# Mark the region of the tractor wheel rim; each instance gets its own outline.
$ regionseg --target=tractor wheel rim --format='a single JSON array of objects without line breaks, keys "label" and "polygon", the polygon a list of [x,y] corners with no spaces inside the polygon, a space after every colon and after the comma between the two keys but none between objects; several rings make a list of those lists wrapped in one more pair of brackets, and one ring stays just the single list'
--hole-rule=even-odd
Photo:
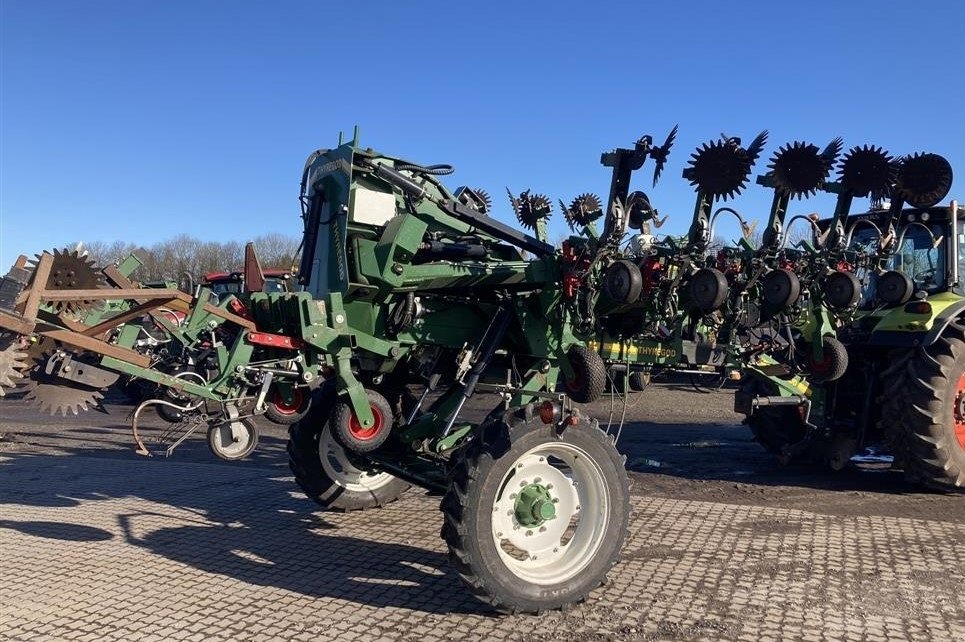
[{"label": "tractor wheel rim", "polygon": [[959,378],[953,403],[953,413],[955,434],[960,448],[965,449],[965,372]]},{"label": "tractor wheel rim", "polygon": [[[606,529],[612,508],[609,504],[605,477],[599,465],[582,449],[564,442],[540,444],[519,457],[503,478],[492,507],[492,535],[497,554],[510,572],[524,581],[542,585],[559,584],[579,575],[590,563],[607,537]],[[521,519],[520,494],[538,487],[540,497],[528,508],[537,512],[532,519]],[[535,506],[552,501],[552,510],[547,506]]]},{"label": "tractor wheel rim", "polygon": [[357,467],[348,456],[344,449],[333,438],[329,429],[324,428],[319,439],[319,457],[322,468],[325,473],[334,483],[350,492],[371,492],[390,484],[395,478],[387,473],[375,473]]},{"label": "tractor wheel rim", "polygon": [[300,390],[296,389],[292,391],[292,399],[290,403],[286,402],[280,390],[276,391],[272,399],[272,403],[278,412],[285,415],[295,415],[301,408],[303,400],[303,396]]},{"label": "tractor wheel rim", "polygon": [[368,427],[363,426],[356,415],[353,412],[349,424],[349,429],[353,437],[361,441],[368,441],[374,439],[380,432],[384,424],[384,419],[381,412],[375,405],[370,406],[374,418],[374,422],[372,426]]}]

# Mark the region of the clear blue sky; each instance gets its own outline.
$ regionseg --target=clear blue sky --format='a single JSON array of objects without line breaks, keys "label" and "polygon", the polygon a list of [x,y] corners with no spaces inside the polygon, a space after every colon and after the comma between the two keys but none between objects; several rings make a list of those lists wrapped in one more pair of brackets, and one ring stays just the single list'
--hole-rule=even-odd
[{"label": "clear blue sky", "polygon": [[[953,192],[965,200],[965,4],[959,1],[708,2],[269,2],[141,2],[0,0],[0,163],[0,266],[5,270],[16,256],[82,240],[126,240],[146,244],[186,231],[202,238],[244,239],[271,231],[300,234],[296,194],[304,157],[315,148],[334,146],[339,132],[360,125],[364,144],[423,163],[450,162],[458,169],[448,184],[484,187],[496,197],[498,219],[512,218],[503,191],[530,188],[567,201],[581,191],[607,192],[609,176],[598,163],[600,152],[652,132],[658,139],[679,122],[681,134],[662,181],[650,194],[655,205],[672,219],[661,231],[685,231],[694,197],[680,174],[693,147],[724,132],[749,139],[761,128],[771,132],[768,156],[782,143],[801,138],[821,145],[839,134],[850,145],[875,142],[898,154],[926,150],[945,154],[959,175]],[[752,218],[764,218],[770,195],[754,186],[733,203]],[[796,204],[793,212],[828,211],[827,198]],[[552,236],[562,233],[561,217],[556,213]],[[649,173],[634,185],[649,190]]]}]

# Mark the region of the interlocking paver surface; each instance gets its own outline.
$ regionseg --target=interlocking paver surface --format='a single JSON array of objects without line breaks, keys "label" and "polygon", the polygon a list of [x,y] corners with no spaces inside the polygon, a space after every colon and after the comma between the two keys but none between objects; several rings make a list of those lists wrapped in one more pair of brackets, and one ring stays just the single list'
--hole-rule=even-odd
[{"label": "interlocking paver surface", "polygon": [[469,596],[447,564],[437,500],[414,488],[401,501],[379,510],[348,514],[326,513],[301,495],[283,467],[249,463],[234,465],[78,454],[37,448],[11,448],[0,454],[0,638],[15,640],[499,640],[720,639],[731,640],[965,640],[965,523],[948,511],[907,517],[884,511],[826,510],[819,502],[807,507],[776,494],[774,501],[715,496],[713,492],[667,492],[648,474],[633,474],[633,517],[623,560],[589,602],[564,613],[515,617],[495,615]]}]

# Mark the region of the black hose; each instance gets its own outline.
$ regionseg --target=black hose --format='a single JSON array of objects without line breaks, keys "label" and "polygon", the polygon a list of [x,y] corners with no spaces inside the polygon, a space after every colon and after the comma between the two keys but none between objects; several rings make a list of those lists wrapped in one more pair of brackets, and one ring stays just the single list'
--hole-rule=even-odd
[{"label": "black hose", "polygon": [[439,176],[452,174],[454,170],[453,166],[446,164],[436,164],[428,166],[423,166],[412,163],[396,163],[395,168],[400,171],[409,171],[421,174]]}]

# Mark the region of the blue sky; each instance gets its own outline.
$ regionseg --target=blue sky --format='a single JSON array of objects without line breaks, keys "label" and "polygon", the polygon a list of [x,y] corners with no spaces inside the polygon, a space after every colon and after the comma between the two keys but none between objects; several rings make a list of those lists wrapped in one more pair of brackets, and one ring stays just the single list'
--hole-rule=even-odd
[{"label": "blue sky", "polygon": [[[300,234],[296,193],[304,159],[314,148],[334,146],[339,132],[360,125],[363,144],[422,163],[452,162],[457,171],[448,184],[482,186],[496,197],[496,218],[512,220],[503,188],[532,189],[566,201],[582,191],[608,192],[609,174],[599,164],[599,153],[651,132],[659,140],[677,122],[681,133],[661,183],[650,192],[648,172],[636,180],[670,221],[661,231],[686,231],[694,195],[680,175],[693,147],[724,132],[749,139],[761,129],[771,130],[768,156],[781,144],[798,138],[822,145],[839,134],[848,146],[874,142],[898,154],[928,150],[946,155],[960,176],[965,176],[965,19],[965,5],[959,1],[711,2],[276,2],[71,2],[0,0],[0,266],[9,265],[16,256],[82,240],[125,240],[146,244],[187,231],[203,239],[246,239],[269,231]],[[752,187],[732,203],[750,218],[764,219],[770,196],[763,188]],[[827,197],[796,203],[792,213],[830,210]],[[558,212],[551,227],[554,238],[563,232]],[[965,200],[961,177],[952,192]]]}]

